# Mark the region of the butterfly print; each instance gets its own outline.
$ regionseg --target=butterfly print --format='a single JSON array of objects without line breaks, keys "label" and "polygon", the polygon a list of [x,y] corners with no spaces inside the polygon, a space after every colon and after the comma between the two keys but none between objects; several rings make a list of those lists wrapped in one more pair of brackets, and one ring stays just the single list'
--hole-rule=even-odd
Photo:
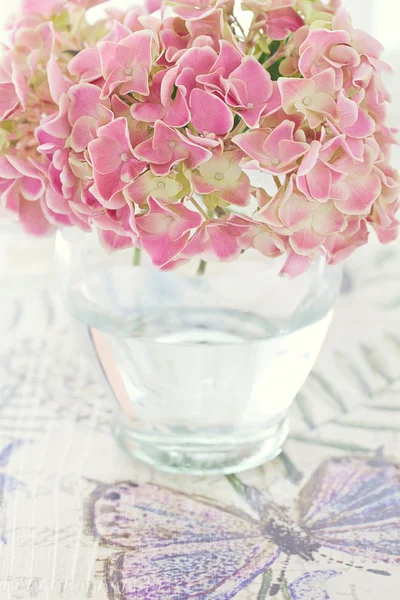
[{"label": "butterfly print", "polygon": [[[228,600],[236,596],[261,574],[267,571],[281,554],[289,559],[295,555],[311,562],[319,554],[332,550],[347,554],[368,561],[368,566],[379,563],[373,573],[400,562],[400,468],[386,459],[357,457],[331,458],[318,467],[300,492],[293,507],[282,506],[271,500],[268,496],[234,476],[228,477],[235,488],[246,500],[256,516],[234,508],[223,507],[208,499],[188,495],[152,484],[139,484],[124,482],[97,488],[91,498],[89,515],[93,535],[103,544],[117,550],[107,561],[105,574],[109,597],[118,600],[188,600],[192,598],[204,600]],[[307,581],[300,578],[298,584],[292,583],[287,590],[293,598],[302,598],[300,585],[306,586]],[[269,594],[276,595],[280,588],[274,583]]]}]

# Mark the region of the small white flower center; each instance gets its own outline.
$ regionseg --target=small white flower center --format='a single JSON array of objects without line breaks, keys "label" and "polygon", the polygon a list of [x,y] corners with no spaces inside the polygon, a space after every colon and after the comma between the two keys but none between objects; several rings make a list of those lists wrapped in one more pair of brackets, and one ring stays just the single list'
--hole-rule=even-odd
[{"label": "small white flower center", "polygon": [[310,105],[311,101],[312,100],[308,97],[305,97],[303,100],[303,104],[306,106]]},{"label": "small white flower center", "polygon": [[165,183],[163,182],[159,182],[158,184],[158,188],[163,189],[165,188]]},{"label": "small white flower center", "polygon": [[223,173],[218,173],[215,175],[215,179],[219,181],[223,180],[224,178],[224,177]]},{"label": "small white flower center", "polygon": [[176,147],[176,143],[175,141],[171,141],[170,140],[169,145],[171,148],[175,148]]},{"label": "small white flower center", "polygon": [[127,76],[132,75],[132,69],[130,68],[126,68],[125,71],[125,73]]},{"label": "small white flower center", "polygon": [[276,166],[279,165],[280,161],[279,158],[275,157],[273,157],[271,161],[272,165]]},{"label": "small white flower center", "polygon": [[122,163],[123,162],[125,162],[129,161],[129,157],[130,158],[128,153],[123,153],[120,158],[121,158]]},{"label": "small white flower center", "polygon": [[252,109],[254,108],[254,104],[252,103],[248,103],[247,106],[248,109]]}]

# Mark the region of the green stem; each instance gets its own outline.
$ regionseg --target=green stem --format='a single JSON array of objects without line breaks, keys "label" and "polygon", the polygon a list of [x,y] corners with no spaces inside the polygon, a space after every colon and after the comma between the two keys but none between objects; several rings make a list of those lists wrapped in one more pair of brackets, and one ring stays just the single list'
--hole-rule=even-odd
[{"label": "green stem", "polygon": [[141,258],[141,251],[139,248],[135,247],[134,251],[133,260],[133,266],[136,266],[134,267],[140,266]]},{"label": "green stem", "polygon": [[207,262],[203,260],[201,260],[198,267],[197,271],[197,275],[200,276],[204,275],[207,266]]}]

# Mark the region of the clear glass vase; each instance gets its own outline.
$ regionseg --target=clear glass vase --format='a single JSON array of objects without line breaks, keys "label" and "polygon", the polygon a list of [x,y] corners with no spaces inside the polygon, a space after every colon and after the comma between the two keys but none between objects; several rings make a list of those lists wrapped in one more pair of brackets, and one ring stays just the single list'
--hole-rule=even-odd
[{"label": "clear glass vase", "polygon": [[330,324],[334,302],[340,287],[341,269],[327,265],[322,256],[306,274],[291,281],[278,275],[283,262],[278,259],[267,259],[254,251],[246,251],[234,262],[208,263],[204,273],[197,274],[198,261],[189,263],[173,271],[159,272],[144,255],[139,266],[132,265],[133,251],[123,251],[110,255],[103,250],[94,234],[83,234],[75,229],[58,233],[57,250],[60,261],[64,297],[69,311],[77,320],[90,352],[97,363],[115,408],[113,431],[120,445],[131,455],[163,470],[196,474],[238,472],[258,465],[278,455],[287,436],[289,407],[313,366]]}]

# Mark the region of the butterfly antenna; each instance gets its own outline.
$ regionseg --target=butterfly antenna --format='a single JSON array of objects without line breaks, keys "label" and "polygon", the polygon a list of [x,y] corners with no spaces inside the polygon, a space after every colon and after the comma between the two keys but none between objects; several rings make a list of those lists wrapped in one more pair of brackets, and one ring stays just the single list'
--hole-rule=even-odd
[{"label": "butterfly antenna", "polygon": [[328,561],[329,564],[333,563],[349,567],[355,569],[359,570],[363,570],[370,573],[382,576],[392,576],[389,572],[383,570],[367,568],[363,565],[359,565],[353,562],[340,560],[333,558],[321,552],[317,553],[323,558]]}]

